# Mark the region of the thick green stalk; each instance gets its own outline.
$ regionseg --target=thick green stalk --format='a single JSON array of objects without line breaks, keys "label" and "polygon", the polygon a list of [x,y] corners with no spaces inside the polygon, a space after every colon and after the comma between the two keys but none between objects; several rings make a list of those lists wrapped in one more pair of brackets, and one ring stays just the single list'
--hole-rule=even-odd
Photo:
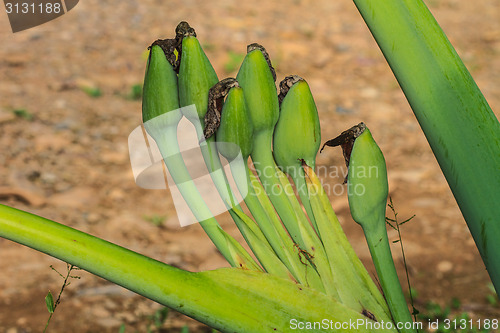
[{"label": "thick green stalk", "polygon": [[254,149],[251,155],[254,166],[266,192],[274,206],[282,221],[292,238],[301,248],[306,248],[300,232],[298,224],[299,214],[304,215],[304,219],[306,219],[304,214],[301,209],[300,212],[295,212],[290,201],[291,200],[297,200],[293,193],[287,193],[289,189],[283,188],[276,174],[277,167],[274,160],[271,150],[271,132],[266,129],[255,134],[255,140]]},{"label": "thick green stalk", "polygon": [[466,221],[497,292],[500,291],[500,249],[497,245],[500,234],[500,224],[498,220],[500,213],[500,207],[495,200],[500,199],[500,124],[462,61],[428,9],[421,0],[389,0],[383,1],[353,0],[371,31],[396,77],[412,108],[445,176]]},{"label": "thick green stalk", "polygon": [[[393,317],[396,322],[405,323],[412,323],[413,321],[409,311],[395,267],[391,253],[386,228],[382,227],[375,230],[372,227],[369,232],[365,232],[365,236],[379,279],[384,295]],[[401,329],[401,333],[415,333],[416,329]],[[377,217],[383,219],[373,224],[382,225],[385,223],[385,217]]]},{"label": "thick green stalk", "polygon": [[[365,317],[340,304],[323,294],[269,274],[233,268],[194,273],[181,270],[85,233],[35,215],[0,204],[0,236],[30,247],[81,268],[200,321],[222,332],[258,333],[263,332],[297,332],[293,327],[294,319],[298,322],[321,322],[326,318],[329,325],[340,325],[351,322],[360,323],[356,331],[361,333],[370,332],[364,324]],[[327,332],[332,330],[323,326],[310,332]],[[340,332],[352,332],[349,326],[345,326]],[[381,332],[395,332],[392,330],[381,330]]]},{"label": "thick green stalk", "polygon": [[291,177],[294,183],[298,193],[301,201],[311,222],[316,232],[318,232],[318,228],[317,223],[314,216],[309,197],[309,194],[307,189],[307,185],[305,179],[305,175],[302,167],[291,167],[292,171],[288,173]]}]

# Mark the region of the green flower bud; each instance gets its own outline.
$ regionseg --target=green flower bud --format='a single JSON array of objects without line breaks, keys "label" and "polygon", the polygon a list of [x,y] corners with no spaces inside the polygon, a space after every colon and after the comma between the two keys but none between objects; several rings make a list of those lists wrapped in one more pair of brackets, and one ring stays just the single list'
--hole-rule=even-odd
[{"label": "green flower bud", "polygon": [[233,87],[229,92],[222,109],[221,120],[219,127],[216,133],[217,146],[220,153],[230,161],[237,157],[240,151],[245,162],[253,148],[253,126],[246,105],[242,87]]},{"label": "green flower bud", "polygon": [[205,115],[207,111],[208,93],[209,89],[219,81],[217,75],[210,62],[203,50],[198,40],[195,36],[191,35],[182,39],[182,48],[179,72],[179,99],[181,107],[188,106],[194,104],[196,107],[197,115],[189,114],[184,115],[189,119],[194,121],[197,117],[203,123]]},{"label": "green flower bud", "polygon": [[348,172],[348,197],[352,218],[361,225],[365,231],[381,228],[385,228],[385,215],[388,192],[387,170],[384,157],[380,149],[374,140],[368,128],[365,128],[363,132],[355,139],[350,158]]},{"label": "green flower bud", "polygon": [[274,151],[273,150],[274,157],[278,165],[286,171],[290,168],[302,167],[301,160],[304,160],[308,166],[314,168],[316,156],[320,147],[321,136],[319,119],[317,109],[312,95],[308,85],[305,80],[297,76],[290,76],[281,82],[282,92],[285,85],[288,89],[287,82],[290,82],[291,86],[282,101],[280,108],[279,119],[274,131],[273,145]]},{"label": "green flower bud", "polygon": [[255,44],[248,45],[248,52],[241,66],[236,78],[244,92],[246,101],[255,132],[259,132],[263,130],[268,130],[272,131],[279,117],[279,106],[275,84],[274,71],[266,58],[267,54],[262,46]]},{"label": "green flower bud", "polygon": [[143,89],[142,112],[143,122],[146,123],[155,117],[162,116],[161,120],[162,126],[175,125],[180,121],[182,114],[179,112],[168,112],[174,110],[178,111],[179,107],[177,79],[177,76],[173,69],[172,65],[168,62],[163,50],[159,45],[153,44],[150,49],[150,53],[146,70]]}]

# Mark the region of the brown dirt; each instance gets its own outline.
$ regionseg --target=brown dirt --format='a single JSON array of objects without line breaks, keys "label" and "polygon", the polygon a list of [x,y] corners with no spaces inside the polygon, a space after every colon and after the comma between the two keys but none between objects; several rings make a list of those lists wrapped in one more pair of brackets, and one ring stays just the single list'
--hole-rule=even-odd
[{"label": "brown dirt", "polygon": [[[185,20],[194,26],[220,78],[234,75],[237,68],[231,61],[231,54],[244,54],[247,43],[258,42],[266,46],[276,66],[279,80],[289,74],[299,74],[309,82],[319,108],[324,141],[362,120],[368,125],[385,154],[390,178],[391,195],[401,219],[416,214],[415,220],[403,227],[403,235],[412,283],[419,293],[417,307],[431,300],[444,304],[454,297],[461,299],[462,309],[474,317],[499,318],[499,310],[486,302],[488,277],[465,223],[423,134],[384,59],[351,1],[309,0],[236,2],[168,1],[107,1],[87,0],[59,19],[28,31],[12,34],[5,15],[0,15],[0,130],[0,202],[47,217],[158,259],[192,271],[226,266],[198,225],[179,228],[168,191],[142,190],[134,184],[128,157],[127,136],[141,121],[141,103],[127,98],[132,85],[142,83],[144,68],[144,50],[153,39],[170,37],[178,21]],[[459,53],[494,110],[500,108],[500,8],[497,0],[428,0],[428,5]],[[48,316],[43,299],[48,290],[57,293],[63,280],[48,265],[53,265],[61,272],[65,272],[65,264],[25,247],[0,238],[0,332],[41,332]],[[121,322],[130,330],[145,331],[149,315],[161,306],[84,272],[76,272],[82,278],[69,285],[50,325],[50,332],[117,332]],[[360,228],[351,220],[345,196],[332,196],[332,202],[355,249],[367,263],[369,256]],[[163,326],[177,332],[187,321],[196,332],[206,329],[185,317],[174,315]],[[319,165],[343,165],[340,150],[329,149],[318,157]],[[166,223],[160,228],[146,221],[151,216],[166,216]],[[94,98],[84,92],[85,87],[98,87],[103,96]],[[14,109],[23,109],[32,116],[31,120],[11,115]],[[324,179],[330,186],[343,182],[341,177]],[[221,219],[223,225],[235,232],[228,217],[224,215]],[[394,251],[399,271],[403,272],[398,247]]]}]

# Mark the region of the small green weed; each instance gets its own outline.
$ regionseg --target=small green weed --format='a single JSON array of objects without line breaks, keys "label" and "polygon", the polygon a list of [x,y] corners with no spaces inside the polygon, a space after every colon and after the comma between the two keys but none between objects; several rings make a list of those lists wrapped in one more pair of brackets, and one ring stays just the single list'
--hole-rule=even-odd
[{"label": "small green weed", "polygon": [[102,91],[97,87],[82,87],[82,90],[88,95],[93,98],[97,98],[101,96],[102,96]]},{"label": "small green weed", "polygon": [[29,112],[25,109],[15,109],[11,112],[13,112],[15,116],[21,118],[31,121],[33,118],[33,114]]},{"label": "small green weed", "polygon": [[164,307],[155,311],[152,315],[148,316],[148,319],[150,323],[148,325],[147,332],[150,333],[160,332],[160,329],[167,319],[169,312],[169,308],[165,307]]},{"label": "small green weed", "polygon": [[129,93],[127,97],[127,99],[133,100],[137,101],[142,99],[142,93],[143,89],[142,84],[135,84],[133,85],[132,85]]},{"label": "small green weed", "polygon": [[398,221],[398,213],[397,213],[393,202],[392,197],[389,196],[389,202],[388,206],[391,210],[393,214],[393,218],[386,217],[386,223],[391,227],[398,232],[398,239],[392,243],[397,243],[399,242],[401,249],[403,261],[406,273],[407,283],[408,285],[410,302],[412,309],[412,315],[416,321],[416,317],[419,313],[419,311],[414,305],[414,295],[416,292],[411,286],[409,275],[407,267],[407,263],[405,254],[404,249],[400,226],[412,220],[416,216],[414,215],[407,219],[401,222]]},{"label": "small green weed", "polygon": [[452,313],[458,311],[461,305],[460,300],[453,298],[449,303],[449,304],[443,307],[432,301],[427,303],[423,312],[418,315],[419,320],[423,322],[423,326],[428,328],[427,332],[444,333],[485,333],[496,332],[498,328],[498,319],[473,320],[467,312],[460,312],[454,316]]},{"label": "small green weed", "polygon": [[164,224],[167,217],[168,216],[155,215],[151,215],[149,216],[145,216],[143,217],[145,221],[149,222],[158,227],[160,227]]},{"label": "small green weed", "polygon": [[72,270],[81,270],[77,267],[67,263],[67,271],[65,276],[59,272],[51,265],[50,268],[59,274],[64,280],[63,284],[59,292],[59,293],[57,298],[55,302],[51,292],[49,291],[45,298],[45,301],[47,309],[50,314],[43,331],[44,333],[46,332],[55,310],[60,303],[62,294],[66,287],[70,285],[69,279],[80,279],[80,276],[71,275]]},{"label": "small green weed", "polygon": [[239,67],[243,60],[245,56],[243,53],[234,52],[230,50],[228,54],[229,58],[224,65],[224,70],[228,73],[230,73],[236,71]]}]

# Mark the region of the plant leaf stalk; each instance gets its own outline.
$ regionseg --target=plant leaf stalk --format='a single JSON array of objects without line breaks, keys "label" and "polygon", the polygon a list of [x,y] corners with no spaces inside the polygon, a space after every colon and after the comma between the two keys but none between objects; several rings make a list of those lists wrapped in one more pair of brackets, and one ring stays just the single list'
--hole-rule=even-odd
[{"label": "plant leaf stalk", "polygon": [[[319,322],[325,318],[331,319],[331,325],[352,321],[365,320],[364,316],[331,299],[324,294],[281,278],[265,273],[234,268],[228,268],[196,273],[181,270],[85,233],[44,218],[0,204],[0,237],[22,244],[76,266],[189,316],[222,332],[258,333],[267,331],[276,332],[296,332],[291,323],[300,321]],[[358,332],[363,333],[371,331],[365,327],[360,325]],[[341,328],[338,332],[353,332],[348,328]],[[331,330],[315,329],[310,332],[322,332]],[[394,332],[394,330],[381,330],[381,332]]]}]

